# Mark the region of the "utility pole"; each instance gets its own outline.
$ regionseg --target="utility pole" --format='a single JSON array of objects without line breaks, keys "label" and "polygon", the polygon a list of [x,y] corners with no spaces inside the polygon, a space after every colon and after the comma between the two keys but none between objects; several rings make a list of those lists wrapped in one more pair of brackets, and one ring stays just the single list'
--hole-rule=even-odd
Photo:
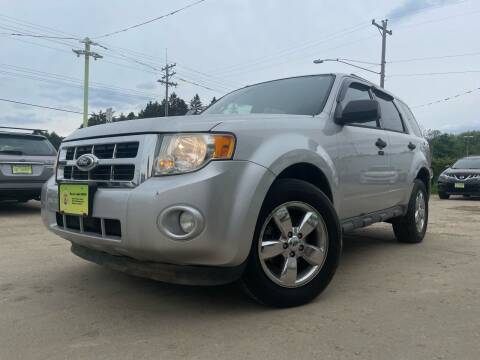
[{"label": "utility pole", "polygon": [[376,26],[379,30],[381,34],[382,38],[382,49],[381,62],[380,81],[380,85],[383,89],[384,88],[385,78],[385,74],[386,54],[386,42],[387,34],[391,36],[393,32],[391,30],[387,30],[387,25],[388,21],[387,19],[383,20],[382,21],[382,25],[379,25],[373,18],[372,23],[372,25]]},{"label": "utility pole", "polygon": [[165,67],[164,67],[160,70],[166,73],[158,81],[158,82],[165,85],[165,117],[168,117],[169,103],[168,104],[169,98],[168,91],[170,86],[175,88],[178,84],[170,81],[171,77],[172,77],[177,73],[173,71],[171,73],[170,70],[174,68],[176,65],[176,63],[168,64],[167,55],[167,50],[166,53],[166,63]]},{"label": "utility pole", "polygon": [[83,127],[88,127],[88,101],[89,79],[89,60],[90,56],[96,60],[104,57],[96,53],[90,51],[90,45],[99,45],[93,42],[87,37],[79,42],[85,45],[84,50],[76,50],[72,49],[73,52],[77,54],[77,58],[83,55],[85,56],[84,75],[84,96],[83,117]]}]

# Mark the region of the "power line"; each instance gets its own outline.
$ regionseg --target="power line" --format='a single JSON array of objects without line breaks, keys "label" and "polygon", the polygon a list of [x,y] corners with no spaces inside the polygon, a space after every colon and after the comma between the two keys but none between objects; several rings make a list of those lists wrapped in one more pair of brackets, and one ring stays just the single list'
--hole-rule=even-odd
[{"label": "power line", "polygon": [[457,54],[438,56],[422,57],[418,58],[404,59],[389,61],[386,62],[390,64],[397,63],[413,62],[418,61],[433,60],[440,59],[455,58],[459,57],[476,56],[480,55],[480,52],[474,52],[470,53]]},{"label": "power line", "polygon": [[253,66],[266,62],[279,59],[293,54],[298,55],[300,51],[304,51],[308,49],[330,41],[335,39],[340,38],[370,27],[364,22],[328,34],[320,40],[314,40],[306,42],[302,44],[280,50],[270,54],[247,61],[246,62],[215,69],[216,73],[222,73],[235,72],[241,69],[250,68]]},{"label": "power line", "polygon": [[221,91],[205,86],[195,82],[184,79],[185,78],[178,77],[178,81],[179,80],[183,82],[198,86],[211,91],[219,93],[223,93],[225,92]]},{"label": "power line", "polygon": [[393,74],[388,76],[389,78],[392,77],[405,77],[426,76],[446,75],[457,74],[463,74],[476,73],[480,73],[480,70],[466,70],[464,71],[458,71],[438,72],[419,73],[401,74]]},{"label": "power line", "polygon": [[[39,76],[39,79],[43,77],[48,80],[52,78],[62,81],[78,84],[82,85],[82,80],[77,78],[72,77],[53,73],[46,72],[34,69],[7,64],[0,63],[0,67],[3,67],[12,70],[29,74],[36,76]],[[151,93],[146,92],[135,89],[125,88],[99,82],[90,82],[94,85],[93,88],[103,89],[125,94],[125,91],[133,94],[148,97],[155,97],[155,95]]]},{"label": "power line", "polygon": [[157,17],[143,22],[138,24],[133,25],[119,30],[108,33],[95,37],[93,38],[98,39],[107,37],[120,33],[125,32],[132,29],[148,24],[173,15],[182,11],[206,1],[207,0],[199,0],[195,2],[187,5],[183,7],[166,14]]},{"label": "power line", "polygon": [[24,102],[13,100],[8,99],[0,98],[0,101],[2,101],[17,104],[34,107],[47,109],[64,112],[79,114],[83,114],[83,112],[76,111],[60,108],[41,105]]},{"label": "power line", "polygon": [[[111,53],[109,57],[142,66],[140,67],[133,67],[107,60],[101,61],[121,67],[156,75],[160,70],[160,65],[157,65],[159,58],[162,63],[164,59],[125,48],[118,47],[114,47],[110,45],[96,44]],[[23,28],[2,27],[5,29],[22,33],[30,33],[24,35],[36,35],[29,30],[32,29],[45,33],[53,33],[55,36],[48,35],[30,36],[32,37],[39,38],[70,47],[74,46],[73,44],[61,41],[54,41],[60,39],[77,39],[80,37],[60,30],[36,24],[4,15],[0,14],[0,21],[7,21]],[[203,82],[210,82],[217,87],[224,88],[227,93],[232,89],[244,86],[239,84],[232,85],[232,83],[226,85],[223,79],[188,67],[184,65],[180,65],[186,72],[191,73],[201,74]],[[12,37],[12,39],[33,45],[51,49],[57,51],[68,52],[61,49]],[[199,76],[191,74],[190,77],[196,78]],[[192,82],[198,83],[201,80],[196,80]],[[140,59],[147,59],[147,61],[138,60]],[[59,34],[68,36],[56,36]],[[133,57],[125,54],[133,54]],[[154,63],[150,62],[153,58]],[[199,84],[200,88],[203,85]],[[209,85],[206,87],[213,87]]]},{"label": "power line", "polygon": [[[9,72],[9,71],[0,70],[0,74],[13,78],[17,78],[19,77],[27,79],[58,85],[58,84],[65,85],[77,88],[82,88],[82,83],[72,83],[64,80],[47,78],[36,75],[21,74]],[[105,87],[91,87],[96,90],[119,94],[125,97],[140,99],[150,100],[155,98],[155,96],[148,96],[140,94],[130,93],[126,93],[113,89]]]},{"label": "power line", "polygon": [[455,99],[472,93],[480,90],[480,88],[477,88],[470,90],[445,98],[420,105],[412,106],[412,108],[420,108],[425,107],[444,102],[450,101]]},{"label": "power line", "polygon": [[71,37],[62,37],[58,36],[40,35],[33,34],[13,33],[3,33],[3,35],[17,36],[26,37],[42,38],[49,39],[54,39],[73,40],[79,40],[79,39]]}]

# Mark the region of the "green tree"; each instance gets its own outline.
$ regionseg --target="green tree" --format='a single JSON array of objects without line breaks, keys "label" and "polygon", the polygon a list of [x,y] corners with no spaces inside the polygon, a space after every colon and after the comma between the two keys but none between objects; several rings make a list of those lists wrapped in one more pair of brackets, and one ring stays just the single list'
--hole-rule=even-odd
[{"label": "green tree", "polygon": [[180,98],[174,92],[170,95],[169,100],[169,116],[181,116],[185,115],[188,111],[188,106],[184,100]]},{"label": "green tree", "polygon": [[190,112],[193,114],[199,114],[203,109],[203,105],[200,98],[198,94],[195,94],[195,95],[190,102]]},{"label": "green tree", "polygon": [[[89,117],[88,122],[88,127],[102,124],[105,124],[107,120],[106,115],[106,113],[100,110],[98,113],[94,113]],[[80,126],[83,127],[83,126],[84,125]]]},{"label": "green tree", "polygon": [[150,101],[143,110],[139,111],[138,118],[147,118],[160,117],[164,116],[165,110],[164,99],[161,104],[156,101],[154,102]]},{"label": "green tree", "polygon": [[45,135],[46,137],[54,147],[58,150],[59,147],[63,139],[64,138],[60,136],[54,132],[50,133],[46,133]]},{"label": "green tree", "polygon": [[132,120],[136,119],[136,117],[134,113],[132,112],[130,112],[127,116],[127,120]]}]

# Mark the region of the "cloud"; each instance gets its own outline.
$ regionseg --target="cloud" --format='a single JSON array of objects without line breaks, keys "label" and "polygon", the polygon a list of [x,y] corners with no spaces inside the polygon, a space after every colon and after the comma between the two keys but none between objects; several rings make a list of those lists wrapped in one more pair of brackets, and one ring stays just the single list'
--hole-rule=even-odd
[{"label": "cloud", "polygon": [[49,122],[50,118],[40,116],[38,113],[30,112],[21,112],[11,115],[6,115],[2,116],[2,124],[8,124],[18,126],[26,124],[44,124]]},{"label": "cloud", "polygon": [[[147,97],[139,95],[118,93],[118,92],[100,89],[92,88],[89,91],[89,106],[92,108],[104,108],[111,107],[123,109],[126,107],[130,108],[140,104],[146,104],[149,100]],[[42,95],[58,104],[65,104],[61,106],[72,110],[81,111],[83,103],[83,89],[75,87],[66,86],[64,87],[48,87],[48,91],[43,92]]]},{"label": "cloud", "polygon": [[152,90],[156,88],[155,84],[151,82],[144,82],[146,83],[141,83],[136,85],[136,86],[138,89],[147,90]]},{"label": "cloud", "polygon": [[442,6],[448,3],[453,3],[456,1],[448,0],[406,0],[404,3],[391,10],[387,15],[387,18],[391,19],[400,20],[408,17],[423,9],[429,9],[427,8]]}]

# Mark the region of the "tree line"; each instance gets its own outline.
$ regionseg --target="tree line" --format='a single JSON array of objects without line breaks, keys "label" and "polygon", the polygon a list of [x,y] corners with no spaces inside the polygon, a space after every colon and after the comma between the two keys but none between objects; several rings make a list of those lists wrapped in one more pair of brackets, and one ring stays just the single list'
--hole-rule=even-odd
[{"label": "tree line", "polygon": [[[168,112],[169,116],[182,116],[188,113],[193,115],[201,113],[205,107],[198,94],[195,94],[194,96],[188,104],[174,92],[169,96],[168,103]],[[118,116],[112,116],[112,122],[117,122],[121,121],[157,117],[165,117],[165,109],[166,101],[164,98],[160,103],[157,101],[153,102],[151,101],[146,104],[145,108],[139,111],[137,115],[133,112],[131,112],[126,115],[122,113]],[[103,124],[107,122],[107,113],[100,110],[98,113],[93,113],[88,120],[88,127]],[[208,105],[210,105],[217,101],[217,100],[214,96]]]},{"label": "tree line", "polygon": [[467,147],[469,155],[480,155],[480,131],[472,131],[456,134],[443,133],[438,130],[429,130],[425,132],[425,136],[430,145],[432,156],[432,166],[434,174],[434,180],[436,180],[440,174],[445,168],[454,164],[459,159],[467,155]]}]

